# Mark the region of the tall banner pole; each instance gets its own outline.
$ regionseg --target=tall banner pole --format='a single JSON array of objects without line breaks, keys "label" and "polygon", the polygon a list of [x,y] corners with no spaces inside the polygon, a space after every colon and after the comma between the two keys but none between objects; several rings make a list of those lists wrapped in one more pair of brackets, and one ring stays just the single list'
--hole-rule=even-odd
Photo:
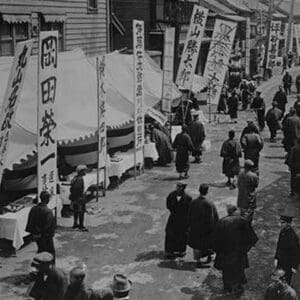
[{"label": "tall banner pole", "polygon": [[134,175],[136,180],[137,153],[137,151],[142,151],[142,163],[143,165],[144,157],[143,149],[144,143],[144,22],[137,20],[133,20],[133,47],[134,75]]},{"label": "tall banner pole", "polygon": [[100,160],[99,155],[99,148],[100,132],[99,134],[100,120],[99,115],[100,115],[99,111],[100,109],[100,105],[99,86],[99,59],[100,58],[96,57],[96,71],[97,89],[97,139],[98,143],[97,152],[97,179],[96,177],[97,183],[96,196],[96,200],[98,203],[99,197],[99,190],[100,174],[99,164]]},{"label": "tall banner pole", "polygon": [[9,77],[8,82],[5,93],[2,107],[0,115],[0,183],[1,184],[3,172],[6,165],[6,159],[8,147],[10,139],[10,132],[15,118],[16,112],[19,102],[23,84],[29,61],[33,44],[33,40],[28,40],[28,41],[17,43],[15,55],[11,68]]},{"label": "tall banner pole", "polygon": [[56,200],[57,188],[57,123],[56,100],[58,80],[58,31],[41,31],[39,35],[38,68],[38,106],[37,139],[38,161],[38,196],[43,191],[48,191],[53,199],[54,196]]}]

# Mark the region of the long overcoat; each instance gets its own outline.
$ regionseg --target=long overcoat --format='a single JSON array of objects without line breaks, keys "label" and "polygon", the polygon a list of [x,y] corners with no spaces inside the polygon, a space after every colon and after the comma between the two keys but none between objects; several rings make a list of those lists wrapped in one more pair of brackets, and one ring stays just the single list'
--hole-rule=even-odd
[{"label": "long overcoat", "polygon": [[202,152],[201,149],[202,144],[205,139],[205,130],[203,125],[201,121],[197,120],[196,121],[192,121],[192,122],[189,127],[189,134],[191,138],[194,148],[193,155],[197,154],[198,153],[201,155]]}]

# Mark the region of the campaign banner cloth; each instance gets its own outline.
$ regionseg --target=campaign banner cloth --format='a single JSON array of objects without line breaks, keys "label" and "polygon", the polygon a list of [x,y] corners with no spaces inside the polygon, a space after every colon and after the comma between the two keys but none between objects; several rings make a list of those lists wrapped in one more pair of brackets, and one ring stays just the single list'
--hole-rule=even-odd
[{"label": "campaign banner cloth", "polygon": [[159,111],[153,108],[148,106],[146,109],[146,114],[147,114],[156,121],[162,126],[164,126],[167,121],[167,117],[164,115]]},{"label": "campaign banner cloth", "polygon": [[105,79],[106,63],[104,55],[98,58],[97,59],[97,83],[98,117],[98,168],[100,169],[106,167],[107,144],[106,117],[106,98],[105,83]]},{"label": "campaign banner cloth", "polygon": [[144,144],[144,82],[144,22],[137,20],[133,20],[133,42],[134,64],[134,117],[135,145],[135,149],[140,149]]},{"label": "campaign banner cloth", "polygon": [[300,24],[294,24],[294,29],[296,42],[297,54],[299,57],[300,55]]},{"label": "campaign banner cloth", "polygon": [[56,195],[57,171],[57,123],[56,100],[58,81],[58,31],[41,31],[39,38],[38,67],[38,133],[37,138],[38,148],[38,195],[42,191],[48,191],[52,196]]},{"label": "campaign banner cloth", "polygon": [[270,36],[268,46],[267,64],[267,68],[272,69],[275,65],[278,54],[279,43],[281,32],[281,21],[272,21],[271,24],[270,32]]},{"label": "campaign banner cloth", "polygon": [[228,65],[237,26],[237,23],[223,20],[219,19],[216,19],[213,33],[208,54],[205,68],[203,76],[208,79],[208,97],[211,104],[218,104],[219,99],[223,85]]},{"label": "campaign banner cloth", "polygon": [[194,5],[189,28],[186,40],[182,54],[176,80],[176,83],[179,87],[191,90],[196,66],[197,63],[201,45],[201,42],[203,35],[206,23],[208,13],[208,9],[202,7],[197,5]]},{"label": "campaign banner cloth", "polygon": [[14,60],[11,68],[7,86],[5,92],[2,109],[0,116],[0,184],[1,182],[3,171],[5,167],[5,162],[10,136],[10,131],[15,118],[16,113],[23,84],[31,53],[32,46],[33,44],[33,40],[30,40],[18,43],[17,43]]},{"label": "campaign banner cloth", "polygon": [[167,28],[165,29],[164,38],[164,46],[163,69],[163,78],[162,101],[162,111],[164,112],[171,113],[172,96],[173,82],[173,78],[174,56],[175,34],[175,28]]}]

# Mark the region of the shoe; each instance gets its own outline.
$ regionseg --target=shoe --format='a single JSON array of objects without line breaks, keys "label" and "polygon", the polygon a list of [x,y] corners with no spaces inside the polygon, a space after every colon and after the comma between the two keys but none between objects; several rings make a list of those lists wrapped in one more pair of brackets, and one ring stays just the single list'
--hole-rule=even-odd
[{"label": "shoe", "polygon": [[79,225],[77,224],[75,224],[71,227],[74,229],[80,228],[79,227]]},{"label": "shoe", "polygon": [[79,227],[79,230],[84,232],[88,232],[88,228],[87,228],[83,226]]}]

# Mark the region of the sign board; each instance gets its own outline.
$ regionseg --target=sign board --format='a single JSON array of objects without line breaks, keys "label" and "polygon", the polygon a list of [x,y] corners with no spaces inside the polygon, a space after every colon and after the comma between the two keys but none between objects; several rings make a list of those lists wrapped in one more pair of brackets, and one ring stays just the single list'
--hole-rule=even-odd
[{"label": "sign board", "polygon": [[146,114],[147,114],[156,121],[162,126],[164,126],[167,121],[167,117],[165,116],[159,111],[151,107],[147,107]]},{"label": "sign board", "polygon": [[173,78],[174,56],[175,34],[175,28],[167,28],[165,29],[164,38],[164,46],[163,69],[163,77],[162,100],[162,111],[164,112],[171,113],[172,96],[173,82]]},{"label": "sign board", "polygon": [[208,13],[208,9],[202,7],[197,5],[194,5],[189,28],[186,40],[182,54],[180,63],[177,75],[176,83],[177,85],[186,89],[191,89],[193,83],[193,79],[201,45],[201,42],[203,35],[206,23]]},{"label": "sign board", "polygon": [[32,46],[33,44],[33,40],[28,40],[28,41],[17,43],[15,55],[11,68],[9,77],[8,82],[5,93],[1,112],[0,117],[0,184],[1,182],[3,171],[5,167],[5,163],[7,152],[10,136],[10,132],[16,113],[22,88],[31,53]]},{"label": "sign board", "polygon": [[300,56],[300,24],[294,24],[294,28],[295,34],[296,43],[297,55]]},{"label": "sign board", "polygon": [[267,64],[267,68],[271,69],[275,66],[277,57],[278,55],[279,42],[281,33],[281,21],[272,21],[271,24],[270,32],[270,36],[268,45]]},{"label": "sign board", "polygon": [[140,149],[144,144],[144,22],[137,20],[133,20],[133,42],[134,64],[134,117],[135,145],[135,149]]},{"label": "sign board", "polygon": [[219,19],[216,19],[213,33],[207,58],[207,60],[203,76],[208,79],[208,97],[211,104],[217,104],[220,96],[228,66],[237,25],[235,22],[227,21]]},{"label": "sign board", "polygon": [[37,136],[38,150],[38,195],[43,191],[47,191],[52,195],[56,195],[57,169],[57,136],[56,138],[57,128],[56,99],[58,82],[58,31],[41,31],[39,38],[38,67],[38,132]]}]

